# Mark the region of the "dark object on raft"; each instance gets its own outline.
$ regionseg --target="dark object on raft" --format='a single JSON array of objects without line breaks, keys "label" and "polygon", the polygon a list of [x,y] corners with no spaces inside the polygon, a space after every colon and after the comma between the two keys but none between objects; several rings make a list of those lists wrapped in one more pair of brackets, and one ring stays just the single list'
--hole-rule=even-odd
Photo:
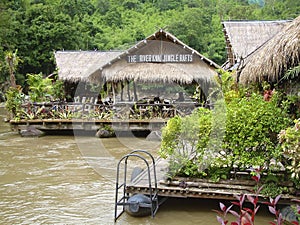
[{"label": "dark object on raft", "polygon": [[125,210],[129,215],[138,217],[147,216],[151,215],[151,200],[148,196],[141,194],[137,194],[132,196],[128,199],[127,205],[125,206]]}]

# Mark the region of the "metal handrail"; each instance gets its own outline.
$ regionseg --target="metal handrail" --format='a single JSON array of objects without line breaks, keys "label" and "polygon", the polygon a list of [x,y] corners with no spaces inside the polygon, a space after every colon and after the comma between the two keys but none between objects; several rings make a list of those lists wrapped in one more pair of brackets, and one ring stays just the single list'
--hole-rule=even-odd
[{"label": "metal handrail", "polygon": [[[149,188],[149,193],[151,201],[151,216],[154,217],[158,209],[157,183],[155,165],[155,161],[153,157],[149,152],[142,150],[135,150],[130,153],[122,157],[119,161],[117,165],[116,191],[115,194],[115,206],[114,221],[116,222],[117,219],[124,213],[125,209],[125,205],[128,205],[129,194],[125,192],[127,187],[126,183],[127,179],[126,180],[127,174],[127,162],[129,157],[136,157],[142,160],[143,160],[147,167],[148,176]],[[153,194],[151,183],[152,185],[151,178],[150,165],[146,159],[138,153],[143,153],[148,155],[151,159],[153,167],[154,182],[155,186],[154,192]],[[124,178],[123,183],[119,185],[120,177],[120,166],[123,160],[124,160],[125,163],[124,168]],[[118,195],[121,188],[123,188],[123,194],[121,198],[119,199]],[[123,206],[121,211],[118,215],[118,206]],[[155,204],[155,209],[154,207]]]}]

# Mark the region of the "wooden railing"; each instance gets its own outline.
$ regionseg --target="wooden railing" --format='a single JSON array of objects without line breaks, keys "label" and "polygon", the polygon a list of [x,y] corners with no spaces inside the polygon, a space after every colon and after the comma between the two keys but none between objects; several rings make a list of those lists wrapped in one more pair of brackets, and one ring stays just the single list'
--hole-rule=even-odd
[{"label": "wooden railing", "polygon": [[121,102],[113,104],[98,104],[86,102],[85,103],[77,102],[54,102],[36,103],[32,103],[28,102],[21,105],[21,109],[22,107],[21,117],[26,118],[34,119],[49,118],[97,118],[99,119],[104,118],[108,118],[112,117],[122,119],[133,119],[170,118],[176,115],[186,115],[191,113],[195,107],[199,107],[199,104],[191,102],[184,102],[168,104],[160,103],[149,104],[147,103]]}]

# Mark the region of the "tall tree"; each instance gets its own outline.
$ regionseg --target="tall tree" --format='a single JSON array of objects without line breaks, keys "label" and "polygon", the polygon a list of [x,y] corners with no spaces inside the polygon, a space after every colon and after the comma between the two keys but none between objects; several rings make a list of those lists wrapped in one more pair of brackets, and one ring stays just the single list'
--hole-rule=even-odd
[{"label": "tall tree", "polygon": [[17,50],[14,51],[16,52],[7,51],[5,55],[6,62],[9,69],[10,77],[10,79],[11,87],[16,88],[16,83],[15,72],[17,67],[20,60],[20,59],[17,55]]}]

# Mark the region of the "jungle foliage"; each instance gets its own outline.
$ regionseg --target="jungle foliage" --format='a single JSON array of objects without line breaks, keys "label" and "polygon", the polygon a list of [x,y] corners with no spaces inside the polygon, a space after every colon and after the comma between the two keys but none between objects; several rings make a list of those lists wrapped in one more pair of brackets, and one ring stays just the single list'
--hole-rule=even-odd
[{"label": "jungle foliage", "polygon": [[288,0],[187,0],[52,0],[1,0],[0,7],[0,89],[6,90],[9,85],[9,69],[5,62],[5,52],[14,52],[18,49],[18,56],[21,60],[15,70],[17,83],[22,86],[26,81],[26,74],[41,74],[50,75],[55,69],[53,50],[95,50],[126,49],[136,42],[155,32],[158,28],[165,28],[184,42],[220,65],[225,62],[225,44],[220,20],[244,20],[294,19],[300,11],[300,1]]},{"label": "jungle foliage", "polygon": [[63,99],[63,81],[59,80],[55,81],[54,80],[47,77],[48,78],[43,78],[43,76],[40,72],[40,74],[27,74],[27,82],[29,86],[29,96],[31,101],[34,102],[43,102]]}]

